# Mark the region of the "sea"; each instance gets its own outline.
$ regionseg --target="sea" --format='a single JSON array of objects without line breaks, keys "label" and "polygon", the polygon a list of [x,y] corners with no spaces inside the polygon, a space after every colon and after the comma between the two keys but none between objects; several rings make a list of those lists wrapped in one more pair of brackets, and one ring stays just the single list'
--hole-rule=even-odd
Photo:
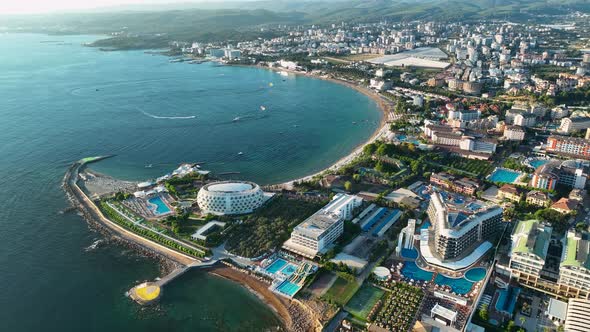
[{"label": "sea", "polygon": [[156,278],[161,273],[156,262],[106,238],[92,229],[76,211],[67,211],[68,203],[60,186],[67,167],[83,157],[111,154],[116,156],[92,165],[93,170],[125,180],[146,180],[168,173],[183,162],[201,163],[203,168],[216,174],[233,173],[228,178],[249,180],[264,184],[284,182],[324,169],[368,139],[378,127],[382,116],[375,102],[359,92],[332,82],[300,76],[283,76],[269,70],[207,63],[199,64],[171,63],[170,58],[141,51],[103,51],[83,45],[102,37],[98,36],[58,36],[0,33],[0,330],[8,331],[271,331],[281,324],[274,313],[254,295],[239,285],[203,272],[189,272],[166,287],[161,301],[156,307],[142,308],[123,296],[126,291],[139,282]]}]

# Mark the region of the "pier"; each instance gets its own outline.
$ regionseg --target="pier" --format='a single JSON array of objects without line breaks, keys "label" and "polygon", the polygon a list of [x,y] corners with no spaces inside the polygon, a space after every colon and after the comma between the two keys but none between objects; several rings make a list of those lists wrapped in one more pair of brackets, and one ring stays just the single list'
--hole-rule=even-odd
[{"label": "pier", "polygon": [[183,275],[188,271],[194,268],[207,268],[212,267],[219,262],[216,260],[212,260],[207,262],[196,262],[176,269],[161,279],[151,282],[145,282],[135,286],[128,291],[127,295],[136,302],[141,305],[148,305],[156,303],[161,298],[163,287],[177,278]]}]

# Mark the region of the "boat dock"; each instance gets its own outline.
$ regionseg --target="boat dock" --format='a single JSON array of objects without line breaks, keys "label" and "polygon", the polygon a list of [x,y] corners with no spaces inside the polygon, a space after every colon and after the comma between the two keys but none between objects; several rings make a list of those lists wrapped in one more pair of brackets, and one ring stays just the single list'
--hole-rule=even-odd
[{"label": "boat dock", "polygon": [[217,259],[212,261],[202,262],[198,261],[193,263],[176,269],[167,275],[160,279],[152,282],[145,282],[135,286],[129,290],[126,294],[137,303],[141,305],[149,305],[157,302],[161,298],[163,287],[193,268],[206,268],[211,267],[218,263]]}]

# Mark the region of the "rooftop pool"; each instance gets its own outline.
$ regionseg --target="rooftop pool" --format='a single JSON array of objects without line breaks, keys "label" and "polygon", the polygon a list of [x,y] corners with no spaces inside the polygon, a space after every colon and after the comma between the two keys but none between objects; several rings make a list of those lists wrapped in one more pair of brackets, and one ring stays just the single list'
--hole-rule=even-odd
[{"label": "rooftop pool", "polygon": [[156,197],[151,198],[147,201],[152,204],[149,205],[151,210],[157,215],[162,215],[171,212],[170,208],[163,202],[160,196],[156,196]]},{"label": "rooftop pool", "polygon": [[465,279],[470,280],[468,281],[476,282],[480,281],[484,279],[486,274],[486,269],[484,268],[475,268],[468,270],[465,274]]},{"label": "rooftop pool", "polygon": [[495,306],[497,311],[501,311],[506,312],[510,314],[513,312],[520,292],[520,288],[510,287],[506,289],[496,291],[499,293]]},{"label": "rooftop pool", "polygon": [[521,174],[520,172],[503,169],[498,168],[490,175],[489,180],[493,182],[506,183],[515,183],[518,178]]}]

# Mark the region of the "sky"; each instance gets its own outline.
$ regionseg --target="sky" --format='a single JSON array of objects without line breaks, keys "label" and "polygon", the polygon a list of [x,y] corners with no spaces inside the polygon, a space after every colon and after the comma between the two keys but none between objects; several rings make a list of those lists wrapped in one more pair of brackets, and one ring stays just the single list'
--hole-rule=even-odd
[{"label": "sky", "polygon": [[59,12],[70,11],[86,10],[104,7],[110,7],[122,5],[155,4],[163,4],[183,2],[201,2],[204,0],[0,0],[0,14],[18,14],[41,13]]}]

